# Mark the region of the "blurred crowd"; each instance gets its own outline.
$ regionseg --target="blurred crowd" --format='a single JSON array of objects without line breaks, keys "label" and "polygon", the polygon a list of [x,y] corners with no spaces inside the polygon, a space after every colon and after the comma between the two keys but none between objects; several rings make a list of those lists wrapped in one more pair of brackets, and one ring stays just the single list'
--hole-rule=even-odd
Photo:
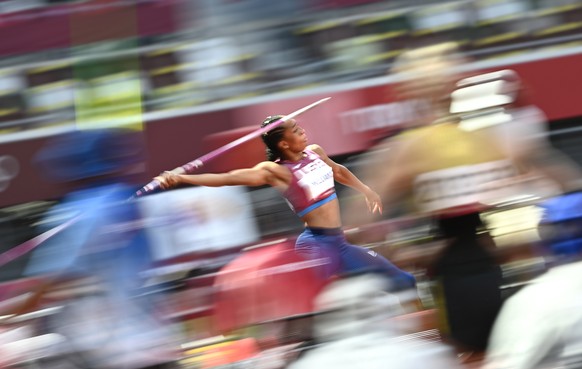
[{"label": "blurred crowd", "polygon": [[[185,108],[331,84],[384,76],[394,59],[407,49],[442,41],[455,41],[469,54],[479,59],[504,57],[534,50],[578,45],[581,38],[582,8],[577,0],[544,1],[540,0],[409,1],[333,0],[271,1],[258,0],[232,1],[180,1],[176,0],[47,2],[43,0],[2,2],[6,33],[26,42],[15,42],[9,37],[0,48],[4,57],[0,64],[0,129],[9,132],[42,126],[67,125],[80,116],[90,121],[140,119],[143,113]],[[35,19],[56,23],[48,34]],[[60,29],[56,24],[70,24]],[[60,45],[51,39],[62,39]]]},{"label": "blurred crowd", "polygon": [[[0,284],[0,368],[194,368],[470,368],[495,369],[582,368],[582,262],[582,169],[549,142],[545,114],[528,99],[528,91],[515,70],[502,69],[474,75],[463,66],[478,59],[581,41],[582,4],[578,1],[509,0],[411,2],[385,1],[146,1],[89,1],[74,3],[76,12],[131,7],[176,4],[182,12],[179,31],[130,43],[107,41],[88,53],[9,65],[1,78],[4,129],[8,131],[48,125],[134,118],[144,112],[174,109],[312,86],[382,76],[394,77],[398,99],[421,102],[415,118],[362,154],[353,172],[327,157],[321,146],[307,146],[307,132],[292,119],[261,135],[266,146],[279,160],[247,169],[224,173],[183,174],[166,171],[158,177],[166,191],[136,199],[147,153],[140,129],[83,127],[50,138],[34,158],[34,166],[43,177],[68,189],[66,196],[52,203],[32,225],[39,236],[0,255],[0,269],[22,256],[26,261],[19,280]],[[348,250],[346,258],[392,262],[390,274],[372,264],[350,269],[332,253],[316,255],[323,239]],[[1,4],[8,15],[65,6],[39,0]],[[332,178],[364,194],[338,191],[337,198]],[[292,198],[290,191],[320,191],[310,199]],[[289,178],[305,159],[307,168],[294,183]],[[314,257],[300,250],[306,230],[312,231],[307,244]],[[284,196],[276,203],[293,209],[268,208],[279,190]],[[398,271],[415,281],[399,287]],[[276,124],[280,118],[269,116],[260,127]],[[292,154],[300,154],[294,163],[285,162]]]}]

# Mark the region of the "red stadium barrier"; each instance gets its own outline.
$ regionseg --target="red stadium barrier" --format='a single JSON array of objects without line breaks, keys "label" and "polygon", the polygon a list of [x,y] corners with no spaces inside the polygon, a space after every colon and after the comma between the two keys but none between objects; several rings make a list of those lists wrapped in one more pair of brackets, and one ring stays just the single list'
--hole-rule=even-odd
[{"label": "red stadium barrier", "polygon": [[[240,137],[259,126],[265,116],[292,111],[298,106],[303,106],[323,97],[331,96],[333,100],[298,120],[309,133],[310,141],[322,145],[330,156],[334,156],[360,152],[368,149],[378,136],[394,129],[414,118],[415,106],[408,102],[396,102],[394,86],[390,79],[374,79],[361,83],[327,87],[320,92],[312,91],[300,96],[272,99],[266,97],[259,102],[245,104],[240,102],[212,110],[206,108],[171,112],[143,117],[148,122],[145,131],[148,155],[146,162],[147,171],[142,178],[144,183],[162,171],[170,169]],[[582,54],[574,53],[547,57],[537,60],[524,59],[509,63],[486,64],[467,73],[474,74],[508,68],[516,71],[531,94],[532,102],[543,110],[550,121],[567,118],[582,117],[582,105],[578,102],[582,93],[582,74],[578,71],[582,62]],[[0,197],[0,207],[33,201],[57,198],[65,193],[66,189],[41,177],[31,163],[33,156],[45,142],[46,137],[14,141],[0,141],[0,156],[9,155],[19,163],[18,173],[3,173],[4,168],[0,168],[0,188],[5,187]],[[260,139],[255,139],[234,150],[223,160],[218,160],[204,169],[209,172],[251,166],[264,159],[264,148]]]}]

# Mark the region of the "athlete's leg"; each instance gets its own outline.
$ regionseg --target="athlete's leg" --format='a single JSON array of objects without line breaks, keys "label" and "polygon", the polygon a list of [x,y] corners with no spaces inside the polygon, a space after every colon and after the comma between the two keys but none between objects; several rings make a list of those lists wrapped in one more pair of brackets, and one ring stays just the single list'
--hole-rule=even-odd
[{"label": "athlete's leg", "polygon": [[413,288],[417,285],[413,275],[402,270],[397,267],[381,255],[372,250],[367,249],[363,247],[349,244],[345,239],[341,246],[341,256],[343,271],[348,272],[365,271],[367,270],[381,273],[387,276],[392,282],[394,290],[401,290]]},{"label": "athlete's leg", "polygon": [[296,252],[303,257],[309,260],[321,259],[322,265],[317,270],[322,278],[328,278],[340,272],[341,270],[341,259],[339,249],[334,236],[327,235],[322,232],[308,228],[306,228],[297,239],[295,247]]}]

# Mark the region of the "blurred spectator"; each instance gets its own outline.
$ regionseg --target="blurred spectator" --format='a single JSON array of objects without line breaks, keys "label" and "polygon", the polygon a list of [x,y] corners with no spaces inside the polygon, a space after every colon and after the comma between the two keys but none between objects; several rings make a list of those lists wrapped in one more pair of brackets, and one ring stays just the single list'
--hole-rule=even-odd
[{"label": "blurred spectator", "polygon": [[555,258],[555,266],[511,297],[504,305],[494,326],[486,356],[485,369],[514,369],[558,367],[571,368],[579,368],[582,363],[582,289],[582,280],[580,276],[582,272],[581,252],[582,227],[580,210],[582,198],[580,192],[553,199],[544,204],[545,212],[541,225],[546,228],[541,232],[550,252]]},{"label": "blurred spectator", "polygon": [[415,49],[405,52],[398,57],[391,69],[391,73],[398,77],[396,88],[399,100],[419,100],[424,102],[418,106],[424,109],[415,115],[417,121],[411,124],[408,128],[413,128],[419,126],[425,126],[438,120],[449,116],[450,94],[454,89],[457,78],[458,68],[466,61],[464,56],[459,51],[457,44],[452,42],[447,42]]},{"label": "blurred spectator", "polygon": [[54,316],[48,323],[51,331],[58,333],[66,338],[59,348],[69,354],[63,359],[70,364],[81,360],[84,367],[99,368],[141,368],[173,362],[177,350],[175,338],[157,317],[154,301],[137,295],[143,283],[140,275],[150,264],[149,250],[136,204],[126,201],[133,191],[132,181],[143,155],[137,132],[95,129],[86,131],[77,131],[56,138],[37,155],[38,167],[50,178],[74,188],[61,202],[48,212],[43,225],[51,228],[65,219],[74,219],[72,224],[34,250],[26,271],[28,276],[44,276],[44,283],[17,313],[21,313],[36,309],[51,296],[64,304],[62,312]]},{"label": "blurred spectator", "polygon": [[415,128],[410,129],[387,141],[371,154],[369,173],[365,176],[373,188],[378,190],[385,202],[385,207],[389,212],[399,201],[408,200],[408,212],[415,211],[434,218],[436,236],[445,240],[445,246],[437,255],[428,273],[438,282],[437,303],[441,313],[442,329],[463,352],[485,349],[490,329],[501,305],[500,287],[502,275],[491,249],[494,245],[490,235],[485,230],[480,218],[483,199],[496,196],[496,188],[484,191],[485,184],[498,178],[511,178],[514,172],[514,166],[492,140],[482,134],[460,130],[457,122],[449,113],[450,95],[453,89],[461,59],[457,54],[455,44],[435,45],[407,52],[397,61],[396,70],[403,80],[400,89],[402,98],[414,98],[428,101],[427,110]]},{"label": "blurred spectator", "polygon": [[402,312],[397,299],[393,296],[381,291],[385,290],[385,279],[375,274],[365,274],[346,277],[333,282],[325,288],[316,298],[315,307],[317,314],[314,319],[314,335],[317,345],[305,353],[295,362],[290,365],[288,369],[345,368],[381,368],[388,367],[398,369],[428,366],[435,369],[443,368],[458,368],[453,351],[443,344],[412,338],[406,339],[400,336],[400,332],[391,325],[389,318]]}]

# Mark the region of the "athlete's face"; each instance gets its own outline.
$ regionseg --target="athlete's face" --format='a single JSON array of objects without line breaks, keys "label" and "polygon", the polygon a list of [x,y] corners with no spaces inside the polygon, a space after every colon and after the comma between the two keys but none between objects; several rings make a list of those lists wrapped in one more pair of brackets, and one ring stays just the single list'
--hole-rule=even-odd
[{"label": "athlete's face", "polygon": [[305,130],[300,126],[297,123],[293,118],[282,125],[285,127],[285,132],[282,139],[281,144],[283,149],[288,149],[295,152],[299,152],[304,150],[307,145],[308,139]]}]

